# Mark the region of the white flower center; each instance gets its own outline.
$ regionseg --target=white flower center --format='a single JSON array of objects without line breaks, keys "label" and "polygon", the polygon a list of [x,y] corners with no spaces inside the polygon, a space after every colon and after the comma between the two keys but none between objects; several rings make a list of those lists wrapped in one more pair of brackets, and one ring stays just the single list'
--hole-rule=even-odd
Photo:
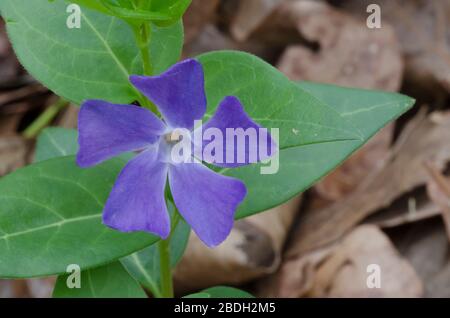
[{"label": "white flower center", "polygon": [[183,140],[183,135],[180,130],[175,130],[165,135],[164,136],[165,141],[169,144],[173,145]]}]

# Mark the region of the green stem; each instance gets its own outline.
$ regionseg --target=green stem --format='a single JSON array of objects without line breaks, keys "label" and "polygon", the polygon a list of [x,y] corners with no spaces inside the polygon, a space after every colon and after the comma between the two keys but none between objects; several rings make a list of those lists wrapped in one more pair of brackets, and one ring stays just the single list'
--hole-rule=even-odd
[{"label": "green stem", "polygon": [[161,284],[160,295],[156,297],[170,298],[174,298],[174,294],[172,274],[172,269],[170,255],[170,244],[171,236],[174,232],[181,218],[181,217],[176,207],[171,220],[171,234],[168,239],[159,241],[158,246],[160,258],[160,270]]},{"label": "green stem", "polygon": [[39,134],[41,130],[48,126],[61,110],[69,104],[69,102],[61,98],[59,100],[49,107],[37,118],[24,130],[23,135],[26,138],[35,138]]},{"label": "green stem", "polygon": [[172,275],[172,271],[170,259],[170,237],[165,240],[161,240],[158,244],[160,260],[161,282],[161,296],[164,298],[173,298],[174,296],[173,284]]},{"label": "green stem", "polygon": [[144,75],[152,75],[153,71],[153,67],[150,60],[150,56],[149,47],[151,39],[151,37],[150,24],[144,22],[141,26],[139,32],[140,37],[139,35],[140,40],[139,43],[140,47],[140,51],[142,58],[143,61]]},{"label": "green stem", "polygon": [[[149,23],[144,22],[141,25],[133,27],[137,44],[138,45],[143,64],[143,74],[149,76],[153,74],[153,66],[151,62],[150,54],[150,50],[149,48],[151,40],[151,31]],[[158,114],[158,111],[155,105],[142,95],[139,100],[140,104],[150,110],[156,114]]]},{"label": "green stem", "polygon": [[[169,298],[173,298],[174,294],[171,263],[170,256],[170,236],[165,240],[160,240],[158,243],[160,266],[161,292],[157,297]],[[138,27],[134,27],[136,41],[139,48],[143,64],[144,75],[149,76],[153,74],[153,67],[151,63],[150,54],[151,31],[149,23],[144,22]],[[149,109],[158,115],[158,110],[154,104],[150,102],[147,98],[144,97],[139,99],[141,105]],[[137,7],[142,7],[145,2],[138,0],[136,2]],[[177,219],[175,223],[179,223]],[[174,228],[173,226],[171,233]]]}]

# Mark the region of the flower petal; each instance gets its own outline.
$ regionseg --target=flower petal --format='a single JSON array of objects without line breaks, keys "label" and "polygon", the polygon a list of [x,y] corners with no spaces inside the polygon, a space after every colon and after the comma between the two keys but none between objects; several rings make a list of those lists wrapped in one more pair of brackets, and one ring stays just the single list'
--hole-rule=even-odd
[{"label": "flower petal", "polygon": [[194,120],[198,120],[202,118],[206,110],[206,99],[204,87],[204,75],[202,66],[197,60],[189,59],[175,65],[166,72],[159,76],[150,77],[140,76],[130,76],[130,82],[157,106],[168,125],[172,128],[185,128],[191,130],[194,126]]},{"label": "flower petal", "polygon": [[[275,154],[277,150],[277,146],[267,129],[264,128],[252,120],[245,111],[239,99],[233,96],[228,96],[223,99],[212,118],[202,127],[203,133],[202,143],[200,143],[194,140],[196,154],[200,154],[202,160],[220,167],[233,168],[259,162],[268,159]],[[222,135],[221,151],[217,154],[217,149],[214,151],[209,151],[213,148],[207,146],[213,143],[217,137],[215,131]],[[198,144],[203,144],[202,151],[198,153]],[[227,136],[227,129],[230,129],[228,133],[233,135]],[[239,134],[241,137],[236,137],[234,133]],[[207,134],[209,130],[212,134]]]},{"label": "flower petal", "polygon": [[79,166],[86,167],[94,165],[118,155],[124,152],[141,149],[157,141],[160,135],[164,132],[166,128],[163,122],[156,117],[153,113],[141,107],[130,105],[118,105],[96,100],[88,100],[81,107],[78,123],[79,133],[79,143],[80,147],[77,157],[77,162]]},{"label": "flower petal", "polygon": [[221,175],[214,172],[203,165],[198,163],[184,163],[169,166],[169,182],[175,204],[183,217],[202,241],[208,246],[213,247],[224,241],[229,234],[232,228],[236,209],[246,195],[246,189],[244,183],[237,179]]},{"label": "flower petal", "polygon": [[157,152],[152,149],[141,153],[129,162],[122,171],[119,176],[106,203],[103,216],[103,223],[108,226],[123,232],[144,231],[157,235],[165,239],[170,233],[170,221],[165,199],[165,188],[167,176],[167,165],[157,160]]}]

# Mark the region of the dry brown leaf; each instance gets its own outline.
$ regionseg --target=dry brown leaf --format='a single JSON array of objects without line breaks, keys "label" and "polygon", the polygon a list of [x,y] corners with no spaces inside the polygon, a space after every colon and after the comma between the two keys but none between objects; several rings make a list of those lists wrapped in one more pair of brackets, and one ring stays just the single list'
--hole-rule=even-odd
[{"label": "dry brown leaf", "polygon": [[[423,288],[420,280],[411,265],[401,258],[389,240],[376,226],[364,225],[356,228],[342,240],[326,247],[320,248],[295,257],[286,259],[278,272],[262,281],[257,286],[257,295],[264,297],[284,297],[295,298],[308,296],[313,297],[417,297],[423,294]],[[367,268],[369,264],[378,264],[381,269],[381,289],[368,289],[366,282],[368,277]]]},{"label": "dry brown leaf", "polygon": [[72,104],[69,105],[69,106],[65,108],[55,121],[55,125],[66,128],[77,128],[78,120],[78,115],[80,108]]},{"label": "dry brown leaf", "polygon": [[210,51],[228,49],[235,49],[236,47],[234,42],[228,37],[219,31],[216,26],[209,23],[197,37],[196,39],[184,47],[183,56],[188,57],[194,56]]},{"label": "dry brown leaf", "polygon": [[10,137],[0,137],[0,176],[3,176],[23,166],[29,162],[29,142],[22,138],[17,136],[12,136]]},{"label": "dry brown leaf", "polygon": [[203,53],[218,50],[239,50],[248,52],[267,60],[271,60],[278,48],[269,47],[253,41],[249,41],[244,43],[238,43],[222,32],[214,25],[211,24],[206,26],[198,37],[192,42],[185,46],[183,53],[183,57],[193,57]]},{"label": "dry brown leaf", "polygon": [[[364,225],[356,228],[347,236],[343,240],[326,260],[316,269],[314,285],[308,296],[317,297],[418,297],[423,295],[423,286],[413,267],[401,257],[386,235],[375,226]],[[368,268],[372,264],[377,266],[380,270],[380,288],[369,288],[367,282],[369,277]]]},{"label": "dry brown leaf", "polygon": [[401,254],[406,258],[415,269],[425,285],[425,297],[450,297],[450,266],[448,238],[440,217],[422,222],[418,222],[410,225],[397,228],[390,231],[389,235]]},{"label": "dry brown leaf", "polygon": [[446,265],[441,268],[436,274],[435,276],[431,277],[426,286],[427,290],[427,296],[431,298],[437,298],[435,297],[446,298],[450,298],[450,262],[448,259]]},{"label": "dry brown leaf", "polygon": [[384,128],[367,143],[366,145],[353,155],[342,165],[317,184],[315,188],[316,193],[320,196],[320,198],[327,201],[327,203],[331,203],[341,199],[353,191],[362,181],[372,171],[386,158],[390,152],[394,129],[394,125],[390,124]]},{"label": "dry brown leaf", "polygon": [[193,0],[191,4],[183,18],[185,34],[185,43],[189,43],[200,34],[204,27],[209,24],[214,20],[217,8],[219,4],[219,0]]},{"label": "dry brown leaf", "polygon": [[381,210],[365,219],[364,223],[373,224],[385,229],[397,227],[405,224],[412,223],[432,218],[441,214],[441,209],[420,191],[418,194],[407,194],[403,196],[386,209]]},{"label": "dry brown leaf", "polygon": [[429,163],[425,163],[425,166],[430,176],[430,180],[427,184],[427,191],[431,200],[440,208],[449,239],[450,241],[450,179],[446,177],[435,167]]},{"label": "dry brown leaf", "polygon": [[49,278],[39,278],[23,280],[0,280],[0,298],[51,298],[56,278],[54,277]]},{"label": "dry brown leaf", "polygon": [[176,287],[178,292],[186,292],[200,289],[215,285],[226,284],[240,284],[269,273],[273,272],[278,268],[281,256],[281,251],[290,228],[300,203],[300,196],[280,206],[260,214],[238,221],[226,241],[216,248],[210,249],[204,246],[195,235],[191,235],[187,249],[180,263],[176,269],[174,277]]},{"label": "dry brown leaf", "polygon": [[382,30],[368,29],[364,23],[355,19],[350,15],[336,9],[324,3],[310,0],[283,2],[270,17],[266,28],[276,28],[281,26],[285,29],[291,26],[310,44],[318,43],[319,48],[310,48],[304,45],[292,45],[288,47],[278,63],[278,68],[293,80],[307,80],[341,85],[346,86],[394,91],[398,90],[402,82],[403,66],[399,45],[394,32],[388,25],[384,26]]},{"label": "dry brown leaf", "polygon": [[56,281],[56,277],[48,277],[46,278],[39,278],[25,280],[27,284],[29,295],[32,298],[51,298]]},{"label": "dry brown leaf", "polygon": [[0,115],[0,136],[8,136],[16,134],[22,116],[19,114],[13,114],[11,115]]},{"label": "dry brown leaf", "polygon": [[[436,1],[424,0],[381,0],[376,2],[381,6],[383,26],[381,30],[384,30],[384,26],[388,23],[394,27],[399,39],[406,58],[406,67],[408,71],[409,79],[418,81],[421,86],[428,86],[435,90],[434,84],[437,82],[448,91],[450,90],[450,0],[440,0]],[[366,8],[369,3],[375,3],[371,0],[346,0],[341,3],[344,7],[359,16],[361,16],[361,22],[367,18]]]},{"label": "dry brown leaf", "polygon": [[239,41],[243,41],[247,40],[252,33],[257,29],[272,12],[274,8],[282,2],[287,0],[246,0],[241,2],[240,0],[237,12],[234,13],[234,18],[231,25],[230,30],[234,38]]},{"label": "dry brown leaf", "polygon": [[391,156],[382,163],[380,167],[370,174],[358,188],[345,198],[324,209],[304,211],[300,216],[299,226],[296,228],[292,246],[289,250],[288,255],[295,256],[331,243],[340,238],[354,226],[376,211],[388,206],[396,199],[402,195],[427,182],[428,176],[422,162],[430,161],[439,169],[443,169],[450,158],[450,114],[436,113],[425,118],[421,115],[416,116],[415,120],[408,125],[397,142]]},{"label": "dry brown leaf", "polygon": [[256,293],[257,297],[270,298],[280,297],[285,298],[297,298],[305,296],[313,287],[315,278],[315,272],[319,264],[330,255],[335,245],[333,245],[311,251],[293,258],[285,258],[279,270],[274,274],[266,277],[258,282],[256,288]]},{"label": "dry brown leaf", "polygon": [[5,86],[9,86],[15,79],[19,73],[19,63],[17,59],[14,54],[7,36],[4,22],[0,17],[0,87]]},{"label": "dry brown leaf", "polygon": [[19,101],[28,98],[34,97],[37,95],[41,95],[44,93],[48,92],[48,89],[43,86],[39,84],[35,84],[29,85],[16,90],[13,90],[0,94],[0,111],[3,111],[5,105]]},{"label": "dry brown leaf", "polygon": [[26,281],[22,280],[0,280],[0,298],[22,298],[29,297]]}]

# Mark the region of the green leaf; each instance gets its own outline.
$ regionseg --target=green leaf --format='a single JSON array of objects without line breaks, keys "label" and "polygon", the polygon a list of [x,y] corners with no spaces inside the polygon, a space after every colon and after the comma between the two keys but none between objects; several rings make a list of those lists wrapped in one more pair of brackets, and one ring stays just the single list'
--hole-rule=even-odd
[{"label": "green leaf", "polygon": [[[123,161],[116,159],[92,169],[82,170],[75,167],[73,156],[44,162],[21,170],[0,180],[0,277],[23,277],[49,275],[64,272],[67,264],[78,263],[83,268],[90,268],[124,256],[141,249],[155,240],[143,234],[124,234],[108,229],[101,224],[100,219],[101,210],[117,174],[123,165]],[[281,151],[280,173],[273,175],[267,175],[261,178],[258,171],[253,171],[251,167],[226,171],[245,180],[249,189],[249,198],[258,204],[257,198],[263,202],[261,206],[280,202],[306,188],[316,179],[334,167],[362,145],[362,141],[349,140],[289,148]],[[323,101],[334,105],[335,109],[351,122],[367,140],[386,123],[396,118],[413,104],[413,100],[399,94],[386,93],[344,88],[310,83],[302,83],[298,85]],[[75,149],[76,141],[74,131],[66,142],[68,149]],[[54,214],[55,210],[66,218],[62,221]],[[64,130],[54,130],[56,140],[60,140],[56,133]],[[186,242],[175,238],[173,242]],[[145,259],[146,252],[138,257]],[[140,278],[146,287],[145,279]],[[56,153],[50,149],[48,153]]]},{"label": "green leaf", "polygon": [[5,177],[0,180],[0,278],[13,278],[43,276],[65,273],[68,265],[77,263],[83,270],[105,264],[147,247],[156,241],[156,237],[143,233],[126,234],[110,229],[101,223],[102,210],[114,182],[125,161],[121,159],[114,159],[90,169],[79,169],[75,163],[75,158],[71,156],[44,161],[19,170]]},{"label": "green leaf", "polygon": [[101,3],[97,0],[71,0],[65,2],[77,4],[81,6],[82,7],[92,9],[102,13],[105,14],[111,15],[111,12]]},{"label": "green leaf", "polygon": [[[266,128],[280,128],[279,171],[275,174],[261,175],[260,170],[262,164],[252,165],[235,169],[219,169],[221,173],[241,179],[245,182],[248,192],[247,197],[238,209],[237,218],[242,218],[268,209],[284,202],[308,188],[317,181],[331,171],[362,145],[381,128],[408,110],[414,103],[413,99],[399,94],[342,88],[334,86],[306,83],[298,84],[288,81],[283,75],[266,63],[249,54],[224,51],[209,53],[198,57],[205,69],[206,87],[208,102],[208,113],[207,118],[211,116],[222,98],[228,95],[234,95],[239,97],[250,116]],[[348,138],[355,135],[359,138]]]},{"label": "green leaf", "polygon": [[[345,88],[329,85],[308,83],[294,84],[300,88],[302,93],[308,92],[343,116],[362,136],[362,140],[352,140],[283,148],[280,153],[280,171],[274,175],[260,175],[260,165],[258,165],[221,171],[224,173],[244,180],[248,189],[248,194],[246,199],[240,207],[237,214],[237,218],[260,212],[284,202],[298,193],[307,189],[315,182],[332,170],[368,140],[380,129],[389,122],[397,118],[414,104],[414,100],[400,94]],[[210,73],[215,71],[205,67],[209,102],[209,115],[213,112],[217,100],[221,99],[220,95],[225,95],[233,92],[216,93],[217,97],[213,96],[214,102],[210,101],[214,88],[210,86]],[[238,88],[233,88],[244,102],[246,108],[254,109],[258,107],[265,107],[269,104],[263,102],[257,104],[253,103],[251,95],[247,97],[240,92]],[[223,75],[216,75],[221,79],[235,75],[222,71]],[[263,126],[269,127],[262,122]],[[256,62],[260,64],[264,62]]]},{"label": "green leaf", "polygon": [[70,283],[70,275],[59,276],[56,283],[53,293],[53,298],[147,298],[146,294],[140,286],[123,267],[118,261],[105,266],[81,272],[80,274],[81,282],[81,288],[75,288],[69,289],[67,284],[68,278]]},{"label": "green leaf", "polygon": [[77,139],[78,134],[76,130],[72,129],[68,129],[55,127],[51,127],[43,130],[39,136],[37,141],[35,157],[35,162],[38,162],[54,158],[66,156],[75,154],[78,150],[78,146]]},{"label": "green leaf", "polygon": [[[123,264],[131,274],[154,294],[159,296],[159,254],[157,246],[153,245],[122,259]],[[36,153],[36,161],[45,160],[61,156],[75,154],[78,148],[77,141],[77,130],[60,128],[48,128],[41,133],[39,138]],[[190,232],[190,228],[185,221],[181,219],[177,225],[171,240],[170,249],[171,247],[171,257],[172,267],[175,267],[181,258],[187,245]],[[169,210],[172,214],[174,210],[173,205],[169,203]]]},{"label": "green leaf", "polygon": [[150,1],[147,1],[147,4],[143,6],[149,10],[159,12],[171,17],[171,19],[167,21],[161,21],[163,22],[154,21],[159,25],[165,25],[170,24],[177,20],[182,18],[184,14],[190,5],[193,0],[154,0]]},{"label": "green leaf", "polygon": [[166,0],[160,1],[158,0],[142,2],[139,8],[130,1],[99,0],[98,0],[66,0],[69,2],[75,3],[87,8],[93,9],[105,14],[114,16],[136,25],[146,21],[150,21],[160,26],[169,26],[179,20],[183,15],[193,0]]},{"label": "green leaf", "polygon": [[208,108],[204,121],[211,117],[221,100],[226,96],[232,95],[239,97],[250,117],[266,128],[280,128],[280,136],[279,145],[283,148],[341,140],[358,139],[362,138],[350,123],[345,120],[334,110],[308,93],[302,90],[288,79],[284,75],[267,63],[253,55],[235,51],[218,51],[199,56],[199,61],[203,64],[205,73],[205,85],[208,102]]},{"label": "green leaf", "polygon": [[[37,141],[35,158],[34,162],[44,161],[50,159],[72,155],[76,154],[78,150],[78,134],[77,130],[58,127],[50,127],[43,130],[39,136]],[[122,154],[117,157],[127,162],[135,156],[135,152],[128,152]]]},{"label": "green leaf", "polygon": [[[107,16],[91,9],[82,8],[81,29],[70,29],[65,25],[69,15],[66,11],[67,1],[59,0],[51,3],[46,0],[1,0],[0,9],[7,24],[8,33],[16,53],[23,66],[38,80],[58,95],[79,104],[86,99],[101,99],[117,103],[129,103],[136,100],[140,95],[127,80],[131,74],[143,74],[142,61],[131,27],[125,22],[115,17]],[[155,73],[161,73],[180,58],[183,41],[183,30],[181,21],[172,26],[164,28],[152,25],[152,37],[150,53]]]},{"label": "green leaf", "polygon": [[[159,289],[160,283],[160,276],[159,251],[157,245],[155,244],[147,248],[122,259],[121,262],[132,276],[144,286],[150,290],[156,296],[160,296],[161,292]],[[171,267],[174,268],[180,260],[187,246],[190,230],[190,226],[182,219],[180,219],[172,235],[170,242]],[[173,205],[169,204],[169,210],[173,212],[174,208]]]},{"label": "green leaf", "polygon": [[198,293],[193,294],[183,297],[186,298],[254,298],[254,296],[245,291],[236,288],[224,286],[216,286],[218,287],[214,287],[206,289]]},{"label": "green leaf", "polygon": [[115,16],[119,17],[128,21],[136,23],[138,19],[139,22],[150,21],[154,22],[159,21],[171,21],[171,17],[165,14],[157,12],[153,12],[136,9],[130,9],[118,7],[110,6],[106,6],[111,10]]}]

